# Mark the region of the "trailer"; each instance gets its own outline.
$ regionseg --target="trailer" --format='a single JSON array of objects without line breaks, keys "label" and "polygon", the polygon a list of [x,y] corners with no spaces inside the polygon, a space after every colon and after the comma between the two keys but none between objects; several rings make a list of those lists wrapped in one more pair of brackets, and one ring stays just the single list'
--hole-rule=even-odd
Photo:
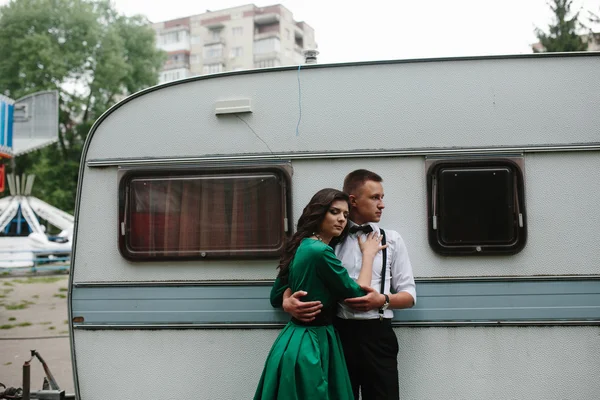
[{"label": "trailer", "polygon": [[341,188],[346,173],[362,167],[382,175],[386,202],[381,227],[400,231],[406,243],[417,281],[418,303],[413,309],[396,310],[393,325],[399,341],[400,391],[404,399],[596,399],[600,390],[600,214],[597,210],[600,203],[600,52],[301,65],[199,76],[153,87],[130,96],[107,111],[92,127],[84,148],[79,175],[69,293],[69,320],[76,393],[79,399],[251,399],[271,345],[289,317],[269,304],[268,297],[281,250],[304,206],[316,191],[325,187]]}]

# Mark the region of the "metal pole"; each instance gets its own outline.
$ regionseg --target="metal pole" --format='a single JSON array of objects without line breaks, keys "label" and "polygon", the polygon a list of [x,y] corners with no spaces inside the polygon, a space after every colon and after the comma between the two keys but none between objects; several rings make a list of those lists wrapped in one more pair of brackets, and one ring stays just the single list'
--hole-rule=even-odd
[{"label": "metal pole", "polygon": [[29,361],[25,361],[23,365],[23,372],[22,379],[23,377],[22,388],[23,392],[22,396],[22,400],[30,400],[30,365]]}]

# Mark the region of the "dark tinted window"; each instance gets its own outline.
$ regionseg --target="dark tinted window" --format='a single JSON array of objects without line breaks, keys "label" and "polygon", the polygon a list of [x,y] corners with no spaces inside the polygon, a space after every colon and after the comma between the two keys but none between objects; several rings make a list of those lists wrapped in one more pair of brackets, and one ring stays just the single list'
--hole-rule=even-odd
[{"label": "dark tinted window", "polygon": [[435,163],[430,167],[428,175],[429,201],[429,237],[432,248],[442,254],[472,254],[513,253],[519,251],[524,244],[525,237],[523,191],[523,183],[522,174],[517,164],[507,160],[479,161],[442,161]]}]

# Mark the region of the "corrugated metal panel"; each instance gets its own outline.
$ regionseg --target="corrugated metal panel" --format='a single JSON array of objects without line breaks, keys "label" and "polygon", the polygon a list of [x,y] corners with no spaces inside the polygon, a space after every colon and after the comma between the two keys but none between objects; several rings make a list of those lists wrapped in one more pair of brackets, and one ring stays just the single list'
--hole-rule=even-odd
[{"label": "corrugated metal panel", "polygon": [[0,95],[0,154],[6,156],[11,156],[12,154],[13,119],[14,105],[14,101],[6,96]]},{"label": "corrugated metal panel", "polygon": [[44,147],[57,141],[58,139],[59,116],[58,107],[58,91],[44,91],[32,94],[19,99],[15,103],[16,109],[14,119],[14,155],[20,155]]},{"label": "corrugated metal panel", "polygon": [[[482,324],[547,322],[551,324],[572,323],[600,323],[600,280],[572,279],[555,280],[475,281],[418,282],[419,302],[413,309],[396,311],[394,321],[398,324],[430,324],[465,323]],[[284,324],[290,319],[283,311],[272,309],[269,302],[270,283],[170,286],[158,284],[149,286],[106,285],[75,287],[72,294],[72,315],[84,317],[85,322],[75,326],[110,325],[143,325],[180,324],[214,325],[226,324],[239,325]]]}]

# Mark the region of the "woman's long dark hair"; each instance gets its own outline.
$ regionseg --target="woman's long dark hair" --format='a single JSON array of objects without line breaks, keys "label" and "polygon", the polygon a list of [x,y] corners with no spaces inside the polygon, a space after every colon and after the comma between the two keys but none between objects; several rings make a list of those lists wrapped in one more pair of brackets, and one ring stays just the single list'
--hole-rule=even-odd
[{"label": "woman's long dark hair", "polygon": [[[327,188],[319,191],[313,196],[308,204],[304,209],[298,221],[296,232],[288,242],[281,257],[280,262],[278,267],[279,271],[278,276],[283,283],[287,283],[289,274],[289,266],[302,239],[310,237],[315,233],[319,233],[320,226],[331,206],[334,201],[340,200],[349,203],[349,196],[344,192],[331,188]],[[346,225],[340,237],[347,235],[348,229],[348,225]]]}]

